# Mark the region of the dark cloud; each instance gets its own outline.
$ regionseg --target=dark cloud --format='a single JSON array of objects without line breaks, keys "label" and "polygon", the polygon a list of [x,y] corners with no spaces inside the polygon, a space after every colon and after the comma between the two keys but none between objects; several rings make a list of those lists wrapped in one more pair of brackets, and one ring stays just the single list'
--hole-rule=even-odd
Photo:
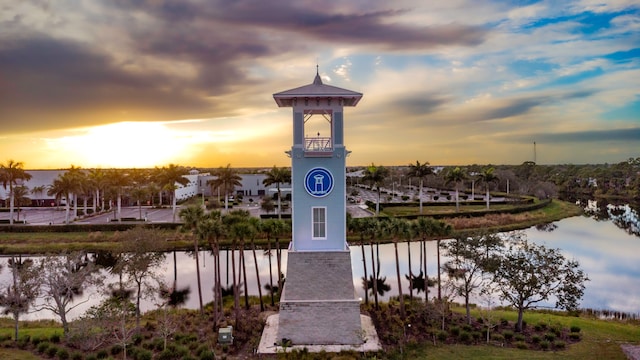
[{"label": "dark cloud", "polygon": [[538,143],[573,143],[596,142],[630,142],[628,141],[640,143],[640,127],[636,127],[634,128],[620,129],[598,130],[556,133],[540,133],[521,136],[513,137],[514,142],[529,142],[533,139]]},{"label": "dark cloud", "polygon": [[[244,88],[261,86],[249,73],[249,64],[258,64],[259,60],[289,54],[296,56],[317,46],[318,42],[362,45],[374,49],[411,50],[416,49],[425,50],[442,45],[474,45],[483,41],[488,32],[481,28],[458,25],[434,26],[427,24],[406,25],[395,22],[394,18],[408,11],[389,9],[362,11],[348,11],[343,4],[321,6],[296,1],[276,3],[263,1],[206,1],[202,2],[125,0],[103,3],[106,8],[99,14],[86,14],[84,20],[114,32],[119,44],[128,44],[129,48],[120,48],[114,44],[80,42],[34,31],[19,16],[3,24],[12,29],[0,36],[0,115],[13,121],[2,128],[4,132],[58,128],[126,120],[160,120],[233,115],[234,104],[215,102],[222,97],[228,97]],[[407,99],[404,104],[409,112],[428,112],[441,105],[443,99]],[[177,70],[181,65],[193,73],[186,77]],[[68,23],[69,29],[79,25],[76,31],[83,31],[85,25]],[[47,16],[64,18],[64,14],[54,14],[47,11]],[[107,53],[107,49],[120,52],[116,54]],[[175,65],[176,69],[160,68]]]},{"label": "dark cloud", "polygon": [[451,100],[441,95],[431,94],[425,94],[421,96],[409,97],[402,97],[393,102],[394,110],[401,114],[415,115],[418,116],[432,113],[443,105],[448,103]]}]

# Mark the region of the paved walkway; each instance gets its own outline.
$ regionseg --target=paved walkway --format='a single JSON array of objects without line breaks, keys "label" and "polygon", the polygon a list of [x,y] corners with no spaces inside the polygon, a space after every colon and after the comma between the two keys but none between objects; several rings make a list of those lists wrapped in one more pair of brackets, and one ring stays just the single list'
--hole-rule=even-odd
[{"label": "paved walkway", "polygon": [[622,344],[621,346],[623,351],[629,360],[640,360],[640,345]]}]

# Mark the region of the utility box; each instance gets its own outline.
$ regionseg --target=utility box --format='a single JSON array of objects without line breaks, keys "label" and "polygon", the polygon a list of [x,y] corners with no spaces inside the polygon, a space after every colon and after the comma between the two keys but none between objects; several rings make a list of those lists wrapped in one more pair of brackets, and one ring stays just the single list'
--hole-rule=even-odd
[{"label": "utility box", "polygon": [[222,345],[229,345],[233,344],[233,336],[232,332],[233,328],[232,326],[230,326],[223,328],[219,328],[218,335],[218,343]]}]

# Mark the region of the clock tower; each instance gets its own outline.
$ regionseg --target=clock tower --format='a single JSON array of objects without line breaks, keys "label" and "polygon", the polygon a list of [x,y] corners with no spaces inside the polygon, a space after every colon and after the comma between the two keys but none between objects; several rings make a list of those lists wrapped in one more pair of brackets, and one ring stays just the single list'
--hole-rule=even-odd
[{"label": "clock tower", "polygon": [[325,345],[362,345],[362,327],[360,315],[360,301],[356,298],[352,274],[350,253],[346,239],[346,158],[349,153],[345,148],[343,108],[356,106],[362,97],[361,93],[324,84],[317,72],[312,84],[273,94],[278,107],[291,107],[293,111],[293,145],[287,153],[291,157],[292,191],[292,239],[288,253],[286,281],[281,297],[278,325],[278,341],[289,340],[294,345],[306,344]]}]

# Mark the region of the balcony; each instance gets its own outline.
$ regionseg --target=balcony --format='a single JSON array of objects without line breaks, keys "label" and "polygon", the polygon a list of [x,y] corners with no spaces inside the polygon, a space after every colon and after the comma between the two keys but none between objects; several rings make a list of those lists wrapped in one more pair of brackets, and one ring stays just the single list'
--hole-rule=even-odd
[{"label": "balcony", "polygon": [[333,149],[332,145],[332,141],[331,137],[315,137],[311,138],[305,138],[304,141],[305,141],[304,145],[305,157],[328,157],[332,156]]}]

